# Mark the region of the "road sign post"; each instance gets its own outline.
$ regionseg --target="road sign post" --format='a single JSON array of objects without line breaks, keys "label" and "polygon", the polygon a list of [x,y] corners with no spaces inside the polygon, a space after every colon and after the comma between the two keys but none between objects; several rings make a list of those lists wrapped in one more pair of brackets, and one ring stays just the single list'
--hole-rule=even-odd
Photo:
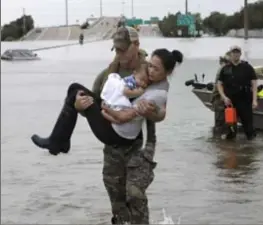
[{"label": "road sign post", "polygon": [[194,16],[190,14],[179,14],[177,17],[177,26],[187,26],[188,28],[188,30],[189,34],[194,35],[195,35],[196,31],[195,20]]}]

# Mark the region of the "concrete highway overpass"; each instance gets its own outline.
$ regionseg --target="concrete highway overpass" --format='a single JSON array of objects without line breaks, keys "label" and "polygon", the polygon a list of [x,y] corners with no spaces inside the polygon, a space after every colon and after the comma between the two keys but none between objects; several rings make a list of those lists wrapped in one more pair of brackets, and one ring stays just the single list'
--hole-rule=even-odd
[{"label": "concrete highway overpass", "polygon": [[[36,28],[30,31],[27,35],[22,38],[22,40],[29,41],[34,41],[55,40],[64,40],[62,41],[71,40],[78,40],[81,33],[83,33],[84,37],[84,41],[89,41],[104,40],[110,39],[115,32],[117,28],[117,24],[120,18],[118,17],[102,17],[100,18],[92,18],[96,19],[90,26],[88,29],[81,30],[79,25],[64,26],[50,27]],[[160,37],[162,36],[158,26],[156,25],[140,25],[140,29],[139,34],[143,37]]]},{"label": "concrete highway overpass", "polygon": [[112,35],[116,30],[117,25],[119,18],[117,17],[103,17],[98,19],[97,19],[92,23],[88,29],[85,29],[81,30],[79,25],[63,26],[50,27],[36,28],[32,30],[26,35],[22,38],[22,40],[29,41],[33,41],[54,40],[79,40],[79,36],[82,32],[84,35],[84,41],[86,38],[101,39],[106,39]]}]

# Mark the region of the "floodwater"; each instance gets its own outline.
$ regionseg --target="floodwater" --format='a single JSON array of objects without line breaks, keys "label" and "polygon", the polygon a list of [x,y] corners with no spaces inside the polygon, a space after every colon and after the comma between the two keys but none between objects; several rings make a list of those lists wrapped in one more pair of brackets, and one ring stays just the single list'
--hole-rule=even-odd
[{"label": "floodwater", "polygon": [[[36,147],[31,143],[30,137],[34,132],[44,136],[49,134],[62,105],[68,85],[73,82],[78,82],[90,87],[97,73],[109,63],[114,54],[110,50],[112,45],[111,41],[104,41],[43,51],[38,53],[42,60],[31,62],[1,62],[1,160],[1,223],[84,224],[106,224],[110,222],[110,204],[102,180],[102,144],[97,141],[91,132],[84,118],[79,118],[72,140],[72,148],[69,154],[55,157]],[[217,62],[218,56],[224,53],[231,44],[238,44],[247,49],[246,55],[253,64],[263,64],[263,40],[253,39],[244,44],[242,39],[220,38],[204,38],[195,40],[183,39],[143,38],[140,45],[150,52],[155,48],[164,47],[171,49],[177,48],[184,52],[186,60],[177,70],[171,81],[167,116],[165,121],[157,125],[158,144],[155,159],[158,163],[155,173],[155,179],[148,191],[151,219],[155,223],[163,220],[162,209],[171,217],[176,224],[179,217],[182,224],[263,224],[263,140],[260,136],[252,143],[248,143],[241,134],[236,142],[228,143],[213,139],[211,132],[213,121],[213,115],[191,92],[191,88],[183,86],[185,81],[192,78],[194,74],[206,74],[205,81],[213,80],[218,66]],[[2,43],[1,52],[8,48],[35,48],[55,45],[57,42],[44,42]]]}]

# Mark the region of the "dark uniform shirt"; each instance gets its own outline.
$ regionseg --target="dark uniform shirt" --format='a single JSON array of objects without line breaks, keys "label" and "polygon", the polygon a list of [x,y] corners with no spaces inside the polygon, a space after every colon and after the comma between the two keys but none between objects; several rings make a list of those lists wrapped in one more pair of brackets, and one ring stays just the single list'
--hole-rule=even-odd
[{"label": "dark uniform shirt", "polygon": [[222,82],[223,83],[224,91],[227,97],[231,98],[235,97],[239,97],[248,96],[248,94],[252,94],[251,89],[251,81],[257,79],[257,77],[253,67],[247,62],[243,61],[242,60],[239,64],[235,65],[231,63],[227,65],[224,66],[220,72],[218,80]]}]

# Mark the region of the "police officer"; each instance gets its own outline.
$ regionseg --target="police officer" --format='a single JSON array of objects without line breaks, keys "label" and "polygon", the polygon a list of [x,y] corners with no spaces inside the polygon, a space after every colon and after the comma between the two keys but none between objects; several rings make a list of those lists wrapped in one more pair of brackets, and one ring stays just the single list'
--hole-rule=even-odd
[{"label": "police officer", "polygon": [[213,106],[214,110],[214,126],[213,131],[215,135],[220,134],[222,133],[225,126],[224,109],[225,107],[221,97],[218,91],[216,84],[218,80],[221,69],[228,63],[229,63],[230,57],[230,52],[227,52],[225,55],[220,57],[219,60],[220,67],[217,72],[215,80],[215,84],[213,89],[211,102]]},{"label": "police officer", "polygon": [[244,131],[248,140],[252,140],[255,136],[253,125],[253,110],[258,106],[257,97],[257,77],[254,69],[248,62],[240,60],[241,54],[241,48],[237,46],[230,47],[230,61],[232,62],[224,66],[220,72],[218,81],[217,86],[219,92],[226,106],[230,106],[231,105],[236,108],[239,117],[244,129]]}]

